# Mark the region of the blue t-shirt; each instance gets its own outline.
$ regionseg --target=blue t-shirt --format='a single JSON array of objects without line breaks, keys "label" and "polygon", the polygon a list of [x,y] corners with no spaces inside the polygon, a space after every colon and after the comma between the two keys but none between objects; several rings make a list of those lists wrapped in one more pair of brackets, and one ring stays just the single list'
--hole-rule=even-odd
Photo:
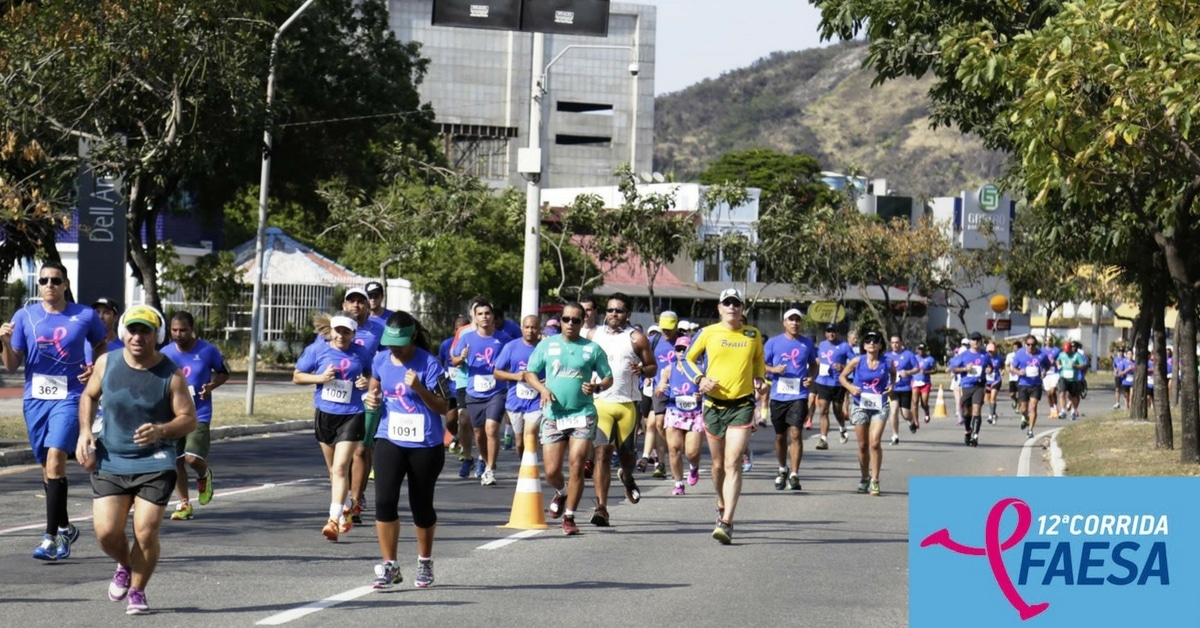
[{"label": "blue t-shirt", "polygon": [[[504,345],[495,364],[495,368],[512,373],[524,373],[530,357],[537,345],[527,345],[522,337]],[[531,413],[540,410],[540,395],[536,389],[522,382],[506,382],[509,384],[506,401],[506,410],[510,412]],[[538,373],[540,379],[543,374]]]},{"label": "blue t-shirt", "polygon": [[1121,386],[1133,386],[1133,381],[1134,369],[1135,365],[1134,361],[1122,356],[1114,359],[1114,369],[1117,375],[1121,377]]},{"label": "blue t-shirt", "polygon": [[373,315],[369,315],[368,320],[371,322],[375,323],[381,328],[386,327],[387,321],[388,319],[394,312],[385,308],[380,316]]},{"label": "blue t-shirt", "polygon": [[927,355],[916,359],[921,371],[913,375],[911,381],[911,385],[915,387],[922,387],[930,383],[931,372],[936,368],[936,360],[931,356]]},{"label": "blue t-shirt", "polygon": [[353,343],[357,345],[366,347],[372,355],[380,350],[380,340],[384,330],[384,326],[368,318],[367,321],[359,325],[355,333]]},{"label": "blue t-shirt", "polygon": [[24,399],[79,399],[85,385],[77,379],[89,362],[84,353],[85,345],[96,345],[104,341],[108,332],[98,314],[91,308],[68,302],[61,313],[48,313],[41,303],[33,303],[17,311],[12,318],[14,325],[11,342],[12,349],[24,353],[25,378]]},{"label": "blue t-shirt", "polygon": [[377,439],[385,439],[400,447],[413,448],[443,447],[445,426],[441,416],[426,406],[417,393],[408,388],[404,383],[409,370],[415,371],[418,378],[427,389],[437,394],[449,390],[440,384],[444,379],[445,371],[434,356],[418,347],[412,358],[405,364],[395,364],[390,351],[376,354],[372,368],[373,378],[379,380],[383,395],[384,409],[379,426],[374,436]]},{"label": "blue t-shirt", "polygon": [[965,389],[983,385],[986,368],[990,363],[988,356],[984,353],[973,352],[968,349],[955,356],[950,362],[951,368],[969,367],[969,371],[965,373],[960,373],[960,386]]},{"label": "blue t-shirt", "polygon": [[[871,368],[868,363],[868,356],[864,354],[859,357],[857,366],[849,379],[864,393],[882,394],[890,385],[892,368],[890,362],[883,355],[875,368]],[[855,403],[861,404],[861,396],[852,396]],[[888,399],[884,398],[880,401],[885,405]]]},{"label": "blue t-shirt", "polygon": [[826,340],[821,342],[818,348],[818,374],[815,380],[817,384],[828,386],[839,386],[839,370],[835,370],[833,365],[838,364],[843,366],[856,356],[848,342],[842,341],[836,344]]},{"label": "blue t-shirt", "polygon": [[802,380],[810,376],[809,369],[810,365],[816,358],[816,350],[810,339],[802,336],[794,340],[785,335],[772,336],[766,343],[764,350],[764,358],[767,365],[773,367],[782,365],[786,368],[782,374],[774,374],[770,395],[771,400],[785,402],[806,399],[810,392]]},{"label": "blue t-shirt", "polygon": [[355,381],[359,375],[370,375],[370,369],[375,353],[363,345],[353,344],[344,352],[338,349],[323,339],[319,338],[303,351],[295,367],[300,372],[312,374],[323,374],[331,364],[336,370],[335,379],[329,382],[316,385],[313,403],[314,407],[323,412],[341,415],[363,413],[362,392],[355,385]]},{"label": "blue t-shirt", "polygon": [[913,382],[913,375],[900,375],[901,371],[910,371],[918,367],[919,363],[914,353],[907,349],[897,352],[888,352],[885,357],[892,367],[893,372],[896,373],[896,380],[892,390],[899,392],[908,392],[912,390]]},{"label": "blue t-shirt", "polygon": [[196,408],[198,422],[203,423],[211,422],[213,401],[211,393],[207,399],[202,399],[198,396],[203,385],[212,381],[212,373],[228,373],[228,368],[222,355],[216,347],[198,338],[191,350],[186,352],[182,351],[175,342],[170,342],[160,350],[179,366],[185,377]]},{"label": "blue t-shirt", "polygon": [[668,390],[665,396],[667,408],[685,412],[696,412],[702,407],[703,397],[695,396],[698,390],[696,384],[692,382],[685,370],[678,367],[677,363],[660,375],[667,378]]},{"label": "blue t-shirt", "polygon": [[440,363],[447,372],[447,379],[450,394],[455,395],[457,390],[460,385],[460,373],[462,379],[465,379],[465,375],[460,368],[452,366],[450,359],[450,351],[456,337],[452,336],[442,341],[439,347],[438,355],[438,359]]},{"label": "blue t-shirt", "polygon": [[1014,357],[1013,365],[1020,373],[1017,381],[1019,386],[1042,386],[1042,375],[1051,368],[1051,362],[1048,354],[1039,350],[1033,354],[1029,353],[1028,348],[1024,348],[1017,351]]},{"label": "blue t-shirt", "polygon": [[488,399],[498,394],[506,392],[507,387],[506,382],[497,382],[494,377],[495,362],[504,345],[512,339],[498,330],[490,336],[482,336],[476,330],[463,333],[451,349],[451,355],[459,355],[465,347],[467,354],[465,362],[459,365],[460,370],[466,370],[468,396],[477,399]]},{"label": "blue t-shirt", "polygon": [[1003,369],[1004,357],[998,354],[986,354],[988,357],[988,363],[991,367],[991,368],[986,377],[987,384],[995,384],[1000,382]]},{"label": "blue t-shirt", "polygon": [[671,368],[676,362],[679,357],[675,350],[675,341],[668,339],[664,334],[657,342],[654,347],[654,352],[658,367],[655,375],[656,385],[665,380],[661,379],[668,374]]}]

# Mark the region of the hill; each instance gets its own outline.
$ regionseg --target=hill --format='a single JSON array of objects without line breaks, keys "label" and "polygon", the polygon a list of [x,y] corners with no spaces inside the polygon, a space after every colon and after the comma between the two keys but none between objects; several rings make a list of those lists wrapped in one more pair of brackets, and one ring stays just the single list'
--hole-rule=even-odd
[{"label": "hill", "polygon": [[845,42],[832,46],[787,53],[775,53],[746,68],[728,72],[685,89],[656,98],[654,170],[673,174],[679,181],[692,178],[723,153],[754,148],[768,148],[787,153],[805,153],[817,158],[823,169],[844,172],[853,167],[870,178],[886,178],[891,188],[906,196],[923,197],[950,196],[1000,177],[1005,156],[982,148],[980,140],[951,128],[930,129],[927,96],[933,78],[892,80],[872,89],[873,72],[861,67],[868,51],[865,42]]}]

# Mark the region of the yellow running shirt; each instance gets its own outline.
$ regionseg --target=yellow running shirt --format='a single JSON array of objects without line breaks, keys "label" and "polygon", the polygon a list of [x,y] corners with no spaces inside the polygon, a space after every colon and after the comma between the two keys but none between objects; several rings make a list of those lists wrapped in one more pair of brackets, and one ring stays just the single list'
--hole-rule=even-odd
[{"label": "yellow running shirt", "polygon": [[[737,330],[731,330],[720,322],[704,327],[695,337],[686,354],[686,370],[693,381],[697,381],[701,375],[717,381],[716,387],[706,396],[719,401],[730,401],[754,395],[754,378],[765,378],[764,346],[761,332],[753,326],[743,326]],[[702,369],[698,366],[703,358],[707,368]]]}]

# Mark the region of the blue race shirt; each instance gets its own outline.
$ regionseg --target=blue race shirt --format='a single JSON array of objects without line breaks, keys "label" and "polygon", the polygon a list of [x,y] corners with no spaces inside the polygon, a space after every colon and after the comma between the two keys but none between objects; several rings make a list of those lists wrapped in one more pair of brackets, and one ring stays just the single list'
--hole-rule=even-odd
[{"label": "blue race shirt", "polygon": [[418,378],[427,389],[438,394],[440,383],[444,379],[445,371],[434,356],[418,347],[407,363],[398,365],[389,351],[376,354],[372,366],[373,378],[379,380],[383,396],[384,406],[380,424],[374,436],[377,439],[385,439],[400,447],[411,448],[443,447],[445,427],[441,416],[427,407],[418,394],[404,384],[408,371],[415,371]]},{"label": "blue race shirt", "polygon": [[373,315],[369,315],[368,320],[378,325],[380,329],[386,327],[387,321],[394,312],[385,308],[380,316]]},{"label": "blue race shirt", "polygon": [[[891,382],[890,375],[892,368],[885,356],[881,356],[876,368],[869,367],[867,354],[862,354],[854,371],[849,379],[865,393],[882,394],[888,387]],[[853,396],[854,403],[862,404],[860,396]],[[885,397],[881,402],[886,406],[887,401]]]},{"label": "blue race shirt", "polygon": [[458,367],[466,371],[468,397],[479,399],[488,399],[498,394],[506,392],[506,383],[496,381],[494,377],[495,362],[504,346],[511,338],[497,330],[492,336],[482,336],[476,331],[470,331],[461,335],[450,351],[452,355],[459,355],[465,347],[467,351],[466,361]]},{"label": "blue race shirt", "polygon": [[936,361],[932,356],[926,355],[927,356],[916,358],[921,371],[912,376],[911,385],[915,387],[923,387],[929,384],[931,375],[929,372],[934,370],[936,366]]},{"label": "blue race shirt", "polygon": [[15,313],[12,320],[14,324],[11,343],[13,349],[24,353],[25,380],[24,399],[43,399],[48,400],[79,399],[85,385],[78,380],[89,362],[84,351],[85,345],[96,345],[104,341],[108,333],[98,314],[91,308],[68,302],[62,313],[49,313],[40,302],[26,306]]},{"label": "blue race shirt", "polygon": [[885,359],[891,364],[893,373],[896,373],[896,380],[892,390],[899,392],[908,392],[912,390],[914,379],[914,375],[900,375],[901,371],[910,371],[919,367],[919,362],[915,354],[907,349],[897,352],[889,352],[885,355]]},{"label": "blue race shirt", "polygon": [[384,329],[384,325],[379,324],[369,318],[368,320],[357,327],[353,343],[357,345],[365,347],[372,355],[376,353],[380,350],[380,342]]},{"label": "blue race shirt", "polygon": [[773,367],[782,365],[786,368],[782,374],[774,374],[770,395],[771,400],[786,402],[809,398],[809,390],[803,383],[804,379],[810,376],[809,369],[810,365],[816,358],[816,350],[811,340],[802,336],[794,340],[785,334],[770,338],[764,348],[764,358],[767,365]]},{"label": "blue race shirt", "polygon": [[968,367],[969,371],[965,373],[960,373],[960,387],[965,388],[970,388],[982,385],[986,366],[990,363],[986,353],[973,352],[968,349],[951,359],[951,367],[957,368]]},{"label": "blue race shirt", "polygon": [[185,377],[196,408],[198,422],[203,423],[211,422],[213,401],[211,393],[207,399],[202,399],[198,396],[202,387],[212,381],[212,373],[228,373],[228,368],[222,355],[216,347],[198,338],[191,350],[187,352],[182,351],[176,343],[172,342],[163,347],[161,352],[169,357],[182,371]]},{"label": "blue race shirt", "polygon": [[668,390],[665,396],[667,408],[685,412],[696,412],[702,407],[703,397],[697,397],[698,387],[693,383],[684,369],[680,368],[679,363],[677,362],[667,371],[661,374],[668,378]]},{"label": "blue race shirt", "polygon": [[296,364],[296,371],[312,374],[322,374],[331,365],[336,369],[335,381],[316,385],[313,403],[314,407],[323,412],[340,415],[363,413],[362,392],[354,384],[359,375],[369,375],[372,361],[375,353],[363,345],[353,344],[344,352],[337,349],[322,338],[318,338],[315,342],[305,349]]},{"label": "blue race shirt", "polygon": [[839,372],[832,367],[837,363],[844,367],[855,355],[849,343],[842,341],[836,344],[826,340],[821,342],[818,348],[818,374],[815,380],[817,384],[828,386],[839,386],[838,376]]},{"label": "blue race shirt", "polygon": [[[527,345],[522,337],[504,345],[494,367],[511,373],[524,373],[536,345]],[[506,410],[510,412],[530,413],[540,411],[540,395],[537,390],[523,382],[509,382],[506,400]],[[539,373],[539,379],[543,376]]]},{"label": "blue race shirt", "polygon": [[1043,374],[1051,368],[1051,362],[1047,354],[1039,350],[1033,354],[1029,353],[1028,348],[1023,348],[1015,353],[1013,365],[1020,373],[1018,380],[1018,386],[1041,386]]}]

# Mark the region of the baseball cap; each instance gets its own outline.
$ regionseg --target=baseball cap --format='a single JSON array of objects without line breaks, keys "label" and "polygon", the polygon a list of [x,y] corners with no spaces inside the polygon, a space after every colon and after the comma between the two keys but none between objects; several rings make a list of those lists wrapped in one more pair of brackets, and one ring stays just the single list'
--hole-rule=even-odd
[{"label": "baseball cap", "polygon": [[384,290],[383,286],[380,282],[372,281],[367,283],[365,287],[365,291],[368,295],[372,293],[378,292],[382,293]]},{"label": "baseball cap", "polygon": [[883,337],[879,332],[875,331],[867,331],[863,336],[863,341],[872,340],[872,339],[878,341],[882,343]]},{"label": "baseball cap", "polygon": [[109,308],[115,313],[119,314],[121,310],[120,304],[115,300],[105,297],[100,297],[92,305],[93,309],[99,306],[104,306]]},{"label": "baseball cap", "polygon": [[1061,343],[1061,348],[1064,350],[1068,351],[1072,349],[1073,349],[1073,345],[1071,341],[1067,340],[1066,340]]},{"label": "baseball cap", "polygon": [[358,325],[356,319],[346,316],[332,316],[329,322],[331,330],[341,327],[349,329],[352,331],[357,331]]},{"label": "baseball cap", "polygon": [[795,308],[788,309],[783,315],[783,319],[786,320],[792,316],[797,316],[803,319],[803,315],[799,309]]},{"label": "baseball cap", "polygon": [[660,313],[658,325],[662,330],[673,330],[677,328],[679,319],[677,314],[673,311],[668,310]]},{"label": "baseball cap", "polygon": [[835,323],[830,323],[825,326],[824,331],[829,332],[836,332],[838,331],[838,327]]},{"label": "baseball cap", "polygon": [[403,347],[410,344],[416,332],[416,325],[410,325],[406,327],[385,326],[384,331],[380,339],[380,346],[388,346]]},{"label": "baseball cap", "polygon": [[962,338],[960,345],[965,346],[969,345],[969,339],[966,337]]},{"label": "baseball cap", "polygon": [[139,305],[130,309],[124,316],[123,323],[126,328],[134,324],[142,324],[155,330],[157,330],[163,326],[163,322],[158,312],[149,306]]},{"label": "baseball cap", "polygon": [[657,325],[652,325],[644,332],[648,335],[656,332],[661,334],[662,332],[661,328]]},{"label": "baseball cap", "polygon": [[556,319],[550,319],[546,324],[547,328],[548,327],[558,328],[560,326],[560,322]]},{"label": "baseball cap", "polygon": [[973,332],[968,336],[969,340],[982,341],[983,337],[981,333],[976,331],[977,332]]},{"label": "baseball cap", "polygon": [[685,336],[681,336],[675,340],[674,347],[677,349],[681,347],[689,347],[692,341],[691,337]]},{"label": "baseball cap", "polygon": [[927,345],[923,343],[917,345],[917,349],[922,350],[927,350]]},{"label": "baseball cap", "polygon": [[349,288],[345,293],[344,300],[349,300],[352,296],[356,295],[361,296],[364,300],[368,300],[369,297],[366,291],[360,288]]},{"label": "baseball cap", "polygon": [[718,299],[718,302],[723,302],[727,299],[732,298],[744,304],[745,300],[741,292],[735,288],[728,288],[721,292]]}]

